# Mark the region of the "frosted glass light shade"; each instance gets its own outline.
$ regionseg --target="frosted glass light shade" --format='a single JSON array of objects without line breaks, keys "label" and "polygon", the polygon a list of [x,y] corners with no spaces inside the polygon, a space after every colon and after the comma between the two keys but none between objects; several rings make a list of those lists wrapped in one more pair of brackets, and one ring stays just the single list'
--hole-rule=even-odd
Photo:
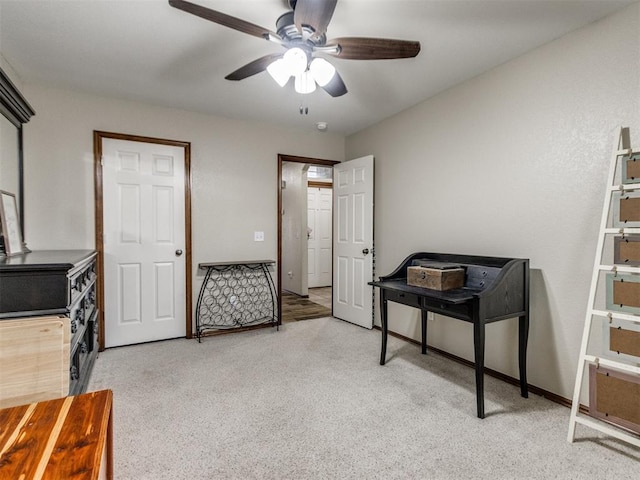
[{"label": "frosted glass light shade", "polygon": [[335,67],[323,58],[315,58],[311,63],[309,67],[309,71],[317,83],[322,87],[326,86],[330,82],[334,76],[336,71]]},{"label": "frosted glass light shade", "polygon": [[310,73],[307,71],[295,76],[295,89],[297,93],[304,94],[308,94],[313,92],[316,88],[316,84],[313,78]]},{"label": "frosted glass light shade", "polygon": [[273,62],[267,67],[267,71],[276,82],[282,87],[287,83],[291,75],[284,60],[281,58]]},{"label": "frosted glass light shade", "polygon": [[285,63],[290,74],[294,76],[303,73],[307,68],[308,63],[308,59],[306,53],[302,49],[297,47],[293,47],[285,52],[283,59]]}]

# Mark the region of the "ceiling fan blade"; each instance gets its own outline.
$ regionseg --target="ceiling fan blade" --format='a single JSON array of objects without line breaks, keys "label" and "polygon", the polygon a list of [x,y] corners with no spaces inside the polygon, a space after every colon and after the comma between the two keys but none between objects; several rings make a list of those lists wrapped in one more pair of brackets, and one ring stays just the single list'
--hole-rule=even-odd
[{"label": "ceiling fan blade", "polygon": [[316,35],[321,35],[326,32],[329,23],[333,15],[336,6],[337,0],[298,0],[295,5],[294,14],[294,22],[299,31],[302,31],[302,25],[308,25],[314,29]]},{"label": "ceiling fan blade", "polygon": [[281,38],[277,34],[265,28],[240,19],[211,9],[183,0],[169,0],[169,4],[173,7],[186,12],[200,17],[213,22],[250,35],[265,39],[275,38],[277,39]]},{"label": "ceiling fan blade", "polygon": [[336,71],[333,77],[329,83],[322,87],[327,93],[333,97],[338,97],[343,95],[347,93],[347,88],[337,71]]},{"label": "ceiling fan blade", "polygon": [[340,37],[327,42],[326,47],[330,47],[337,44],[340,47],[336,53],[326,52],[338,58],[361,60],[392,59],[416,57],[420,51],[420,43],[415,41],[411,41],[377,38],[355,37]]},{"label": "ceiling fan blade", "polygon": [[238,81],[264,71],[271,63],[277,59],[282,57],[282,54],[268,54],[249,63],[238,69],[225,77],[225,79],[230,80]]}]

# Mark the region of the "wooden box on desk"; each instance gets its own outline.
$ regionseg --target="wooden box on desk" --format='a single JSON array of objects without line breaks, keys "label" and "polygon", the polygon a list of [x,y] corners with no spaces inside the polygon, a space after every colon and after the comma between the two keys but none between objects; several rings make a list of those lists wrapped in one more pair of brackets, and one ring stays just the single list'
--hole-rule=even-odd
[{"label": "wooden box on desk", "polygon": [[463,268],[456,265],[446,264],[440,264],[435,263],[426,263],[422,265],[416,265],[407,267],[407,284],[414,286],[443,291],[460,288],[464,287],[464,280],[465,272]]}]

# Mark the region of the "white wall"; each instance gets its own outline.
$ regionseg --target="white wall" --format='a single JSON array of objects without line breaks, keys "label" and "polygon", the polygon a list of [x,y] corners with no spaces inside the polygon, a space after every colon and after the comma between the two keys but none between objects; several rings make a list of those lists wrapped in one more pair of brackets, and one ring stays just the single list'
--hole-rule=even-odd
[{"label": "white wall", "polygon": [[303,296],[308,296],[307,249],[307,211],[306,207],[307,193],[307,173],[308,165],[301,163],[283,162],[282,171],[282,179],[286,184],[282,191],[282,288],[290,292]]},{"label": "white wall", "polygon": [[0,66],[4,72],[14,84],[18,90],[22,92],[23,84],[21,79],[13,68],[11,64],[2,55],[0,49]]},{"label": "white wall", "polygon": [[[26,241],[31,249],[94,248],[93,130],[99,130],[171,139],[191,142],[193,257],[193,272],[197,275],[197,263],[231,260],[277,258],[277,153],[342,160],[344,153],[344,138],[336,134],[279,129],[265,124],[244,122],[183,111],[26,84],[23,93],[37,113],[25,127],[25,201]],[[265,242],[254,242],[254,231],[265,231]],[[201,278],[194,280],[194,301],[197,297]]]},{"label": "white wall", "polygon": [[[31,85],[20,85],[37,114],[25,128],[26,238],[30,248],[93,248],[93,129],[192,141],[194,273],[199,262],[244,258],[276,258],[277,153],[342,160],[372,153],[376,156],[376,246],[378,275],[390,272],[406,254],[420,250],[529,257],[532,269],[532,319],[529,349],[529,382],[566,397],[571,396],[612,140],[611,134],[618,124],[632,126],[632,137],[640,139],[639,91],[640,87],[640,12],[637,4],[620,13],[568,35],[347,139],[330,133],[307,133]],[[487,366],[516,377],[515,321],[488,326]],[[466,358],[472,358],[471,330],[467,324],[439,317],[431,326],[430,342]],[[418,339],[417,312],[398,306],[390,308],[391,329]],[[264,243],[252,242],[255,229],[266,232]]]},{"label": "white wall", "polygon": [[[375,209],[377,274],[389,274],[408,253],[428,251],[531,258],[532,282],[528,382],[570,399],[572,393],[614,132],[618,125],[631,126],[636,146],[640,144],[640,36],[639,7],[637,3],[622,12],[570,34],[346,139],[346,158],[374,154],[376,158],[376,186]],[[517,320],[487,326],[487,366],[517,378]],[[430,344],[473,360],[471,325],[439,316],[430,326]],[[419,322],[417,310],[394,305],[389,310],[391,330],[419,339]]]}]

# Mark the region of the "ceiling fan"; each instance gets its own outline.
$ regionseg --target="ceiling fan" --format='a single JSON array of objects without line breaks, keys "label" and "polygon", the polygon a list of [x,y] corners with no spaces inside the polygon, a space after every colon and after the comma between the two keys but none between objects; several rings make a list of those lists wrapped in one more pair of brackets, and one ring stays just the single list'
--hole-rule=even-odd
[{"label": "ceiling fan", "polygon": [[320,55],[329,55],[337,58],[359,60],[394,59],[415,57],[420,52],[420,43],[415,41],[361,37],[343,37],[327,40],[326,31],[335,9],[337,0],[287,0],[292,10],[279,17],[276,22],[276,32],[226,14],[183,0],[169,0],[170,6],[213,22],[281,45],[287,50],[283,53],[268,54],[245,65],[225,77],[229,80],[240,80],[266,70],[280,86],[285,86],[293,76],[296,91],[303,94],[313,92],[317,84],[333,97],[338,97],[347,93],[347,88],[333,65]]}]

